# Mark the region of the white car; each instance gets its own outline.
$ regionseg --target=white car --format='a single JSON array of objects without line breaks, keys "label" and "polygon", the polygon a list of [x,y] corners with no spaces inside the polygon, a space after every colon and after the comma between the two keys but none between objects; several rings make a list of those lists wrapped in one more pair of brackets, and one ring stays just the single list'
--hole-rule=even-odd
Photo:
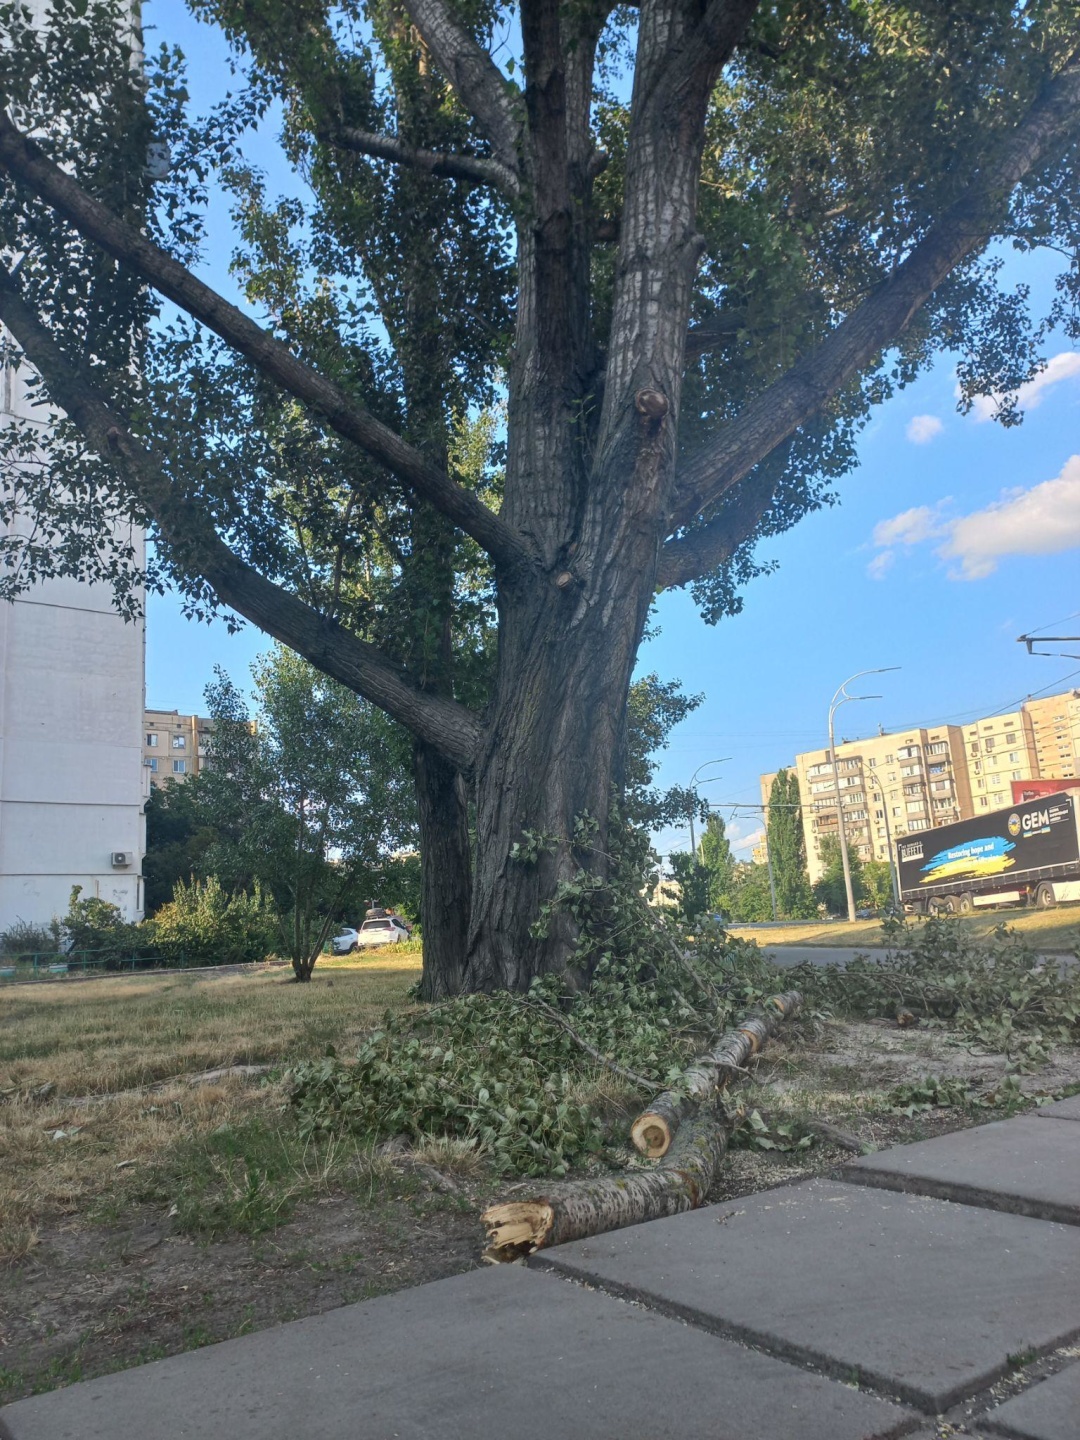
[{"label": "white car", "polygon": [[359,932],[354,928],[343,926],[339,933],[334,936],[330,942],[332,953],[340,955],[355,952],[358,947]]},{"label": "white car", "polygon": [[395,915],[370,919],[363,921],[357,936],[357,945],[361,948],[397,943],[409,939],[410,933],[404,921]]}]

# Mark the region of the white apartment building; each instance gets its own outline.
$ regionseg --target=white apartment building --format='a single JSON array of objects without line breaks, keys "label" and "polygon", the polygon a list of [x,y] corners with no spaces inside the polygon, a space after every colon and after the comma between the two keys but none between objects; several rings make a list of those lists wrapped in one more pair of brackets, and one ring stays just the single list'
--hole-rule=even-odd
[{"label": "white apartment building", "polygon": [[[0,601],[0,931],[19,919],[43,924],[66,911],[72,886],[118,905],[129,920],[142,917],[143,804],[150,788],[143,764],[144,623],[124,621],[112,607],[109,587],[56,579],[36,586],[12,603]],[[21,373],[5,365],[0,370],[0,425],[17,416],[33,419]]]}]

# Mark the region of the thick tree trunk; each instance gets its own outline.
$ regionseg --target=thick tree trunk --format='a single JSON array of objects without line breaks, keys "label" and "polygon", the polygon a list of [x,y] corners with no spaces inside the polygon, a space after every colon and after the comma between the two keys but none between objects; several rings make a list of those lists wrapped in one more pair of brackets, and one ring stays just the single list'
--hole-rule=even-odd
[{"label": "thick tree trunk", "polygon": [[420,997],[429,1002],[460,993],[463,987],[472,884],[467,794],[460,772],[433,749],[419,742],[414,748],[414,777],[419,821],[421,864],[421,921],[423,929],[423,965]]},{"label": "thick tree trunk", "polygon": [[503,604],[497,689],[476,775],[477,853],[465,986],[466,990],[527,989],[535,976],[553,971],[566,974],[571,984],[587,983],[590,967],[576,956],[584,911],[595,915],[607,902],[602,886],[609,874],[608,819],[621,758],[621,740],[628,689],[650,599],[655,556],[646,545],[628,565],[589,564],[590,584],[572,577],[562,589],[556,584]]}]

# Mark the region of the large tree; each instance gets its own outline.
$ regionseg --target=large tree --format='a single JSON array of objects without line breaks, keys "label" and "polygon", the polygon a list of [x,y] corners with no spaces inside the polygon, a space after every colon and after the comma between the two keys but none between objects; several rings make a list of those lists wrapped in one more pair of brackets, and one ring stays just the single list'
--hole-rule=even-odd
[{"label": "large tree", "polygon": [[[627,688],[655,593],[690,585],[710,621],[739,609],[738,585],[768,565],[754,547],[831,498],[869,410],[946,346],[957,352],[962,396],[994,392],[1008,421],[1018,387],[1040,363],[1046,317],[1076,333],[1080,20],[1071,0],[918,0],[644,0],[635,10],[600,0],[381,0],[199,1],[233,41],[250,83],[202,124],[191,123],[175,54],[152,58],[144,87],[128,33],[106,4],[55,0],[53,24],[35,31],[2,5],[0,192],[0,316],[68,421],[47,436],[13,426],[4,448],[14,470],[8,507],[25,521],[8,541],[9,590],[56,571],[112,579],[122,605],[138,601],[128,521],[152,524],[157,566],[198,612],[224,604],[399,721],[415,738],[417,763],[439,766],[429,793],[453,801],[430,817],[432,835],[455,825],[458,871],[468,813],[476,839],[471,881],[447,896],[443,988],[525,987],[538,972],[575,969],[582,894],[602,892],[612,859],[606,832],[624,780]],[[283,153],[297,174],[297,192],[276,203],[242,156],[245,126],[275,103],[284,108]],[[1002,288],[1000,241],[1065,257],[1051,317],[1029,316],[1026,290]],[[198,276],[203,247],[238,247],[236,265],[261,320],[217,293]],[[477,469],[454,435],[497,403],[506,421]],[[211,177],[235,194],[232,232],[203,200]],[[171,150],[170,174],[144,160]]]}]

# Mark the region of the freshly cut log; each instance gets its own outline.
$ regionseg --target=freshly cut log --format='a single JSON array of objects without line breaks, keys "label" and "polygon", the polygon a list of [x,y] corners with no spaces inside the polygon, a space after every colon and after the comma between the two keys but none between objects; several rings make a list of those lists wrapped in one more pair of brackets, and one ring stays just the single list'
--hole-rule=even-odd
[{"label": "freshly cut log", "polygon": [[732,1074],[744,1071],[748,1060],[754,1056],[782,1023],[798,1012],[802,1004],[801,993],[793,991],[772,996],[762,1004],[758,1013],[748,1016],[738,1028],[725,1033],[707,1053],[697,1058],[684,1072],[676,1086],[657,1095],[646,1112],[636,1119],[631,1129],[631,1139],[638,1151],[649,1158],[659,1158],[667,1154],[687,1114],[712,1099],[726,1085]]},{"label": "freshly cut log", "polygon": [[668,1216],[701,1206],[706,1197],[728,1144],[729,1127],[710,1107],[682,1127],[675,1144],[659,1165],[648,1169],[624,1171],[620,1175],[553,1186],[531,1199],[490,1206],[481,1217],[490,1241],[485,1257],[496,1262],[508,1262],[539,1249]]}]

